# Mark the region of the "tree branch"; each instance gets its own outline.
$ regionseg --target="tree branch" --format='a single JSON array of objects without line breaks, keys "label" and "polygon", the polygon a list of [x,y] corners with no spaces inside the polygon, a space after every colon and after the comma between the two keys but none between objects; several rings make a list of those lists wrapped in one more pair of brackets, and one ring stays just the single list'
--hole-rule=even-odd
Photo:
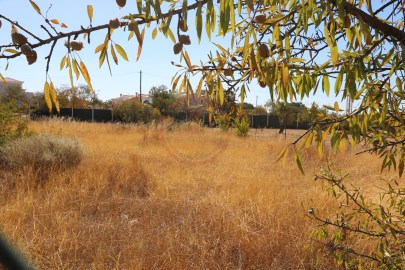
[{"label": "tree branch", "polygon": [[[348,3],[347,1],[343,1],[344,3],[344,8],[346,12],[353,15],[359,19],[363,20],[366,23],[373,28],[379,31],[385,35],[393,37],[397,40],[401,42],[405,43],[405,32],[400,30],[399,29],[381,21],[375,16],[370,15],[353,5]],[[335,6],[337,6],[337,1],[335,0],[330,0],[331,3]]]}]

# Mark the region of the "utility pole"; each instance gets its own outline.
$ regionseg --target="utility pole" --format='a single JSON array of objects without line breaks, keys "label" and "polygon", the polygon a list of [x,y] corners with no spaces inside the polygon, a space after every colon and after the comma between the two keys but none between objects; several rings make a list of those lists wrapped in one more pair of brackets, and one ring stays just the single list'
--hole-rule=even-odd
[{"label": "utility pole", "polygon": [[140,102],[142,105],[142,70],[140,70],[139,74],[140,72]]}]

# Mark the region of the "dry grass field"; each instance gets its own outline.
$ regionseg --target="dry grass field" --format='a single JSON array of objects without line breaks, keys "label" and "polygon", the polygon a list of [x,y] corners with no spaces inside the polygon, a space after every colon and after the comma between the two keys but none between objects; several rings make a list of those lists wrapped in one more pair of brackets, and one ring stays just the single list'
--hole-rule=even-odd
[{"label": "dry grass field", "polygon": [[[275,269],[339,269],[317,247],[310,239],[310,232],[316,224],[304,216],[311,206],[324,213],[334,207],[334,203],[322,190],[322,185],[314,180],[313,176],[326,161],[318,158],[315,150],[307,150],[303,155],[306,176],[302,176],[291,159],[284,168],[276,159],[282,148],[296,137],[288,136],[286,140],[275,131],[252,132],[248,138],[242,139],[233,135],[192,125],[175,126],[163,128],[129,125],[80,123],[76,122],[46,121],[29,123],[31,130],[70,137],[77,137],[83,146],[84,154],[82,162],[74,169],[48,172],[47,180],[40,185],[36,184],[37,173],[28,169],[14,173],[10,179],[3,175],[0,196],[0,230],[40,269]],[[380,181],[380,162],[370,155],[355,156],[353,152],[329,158],[352,175],[352,181],[365,188],[374,188]],[[297,131],[290,135],[300,135]]]}]

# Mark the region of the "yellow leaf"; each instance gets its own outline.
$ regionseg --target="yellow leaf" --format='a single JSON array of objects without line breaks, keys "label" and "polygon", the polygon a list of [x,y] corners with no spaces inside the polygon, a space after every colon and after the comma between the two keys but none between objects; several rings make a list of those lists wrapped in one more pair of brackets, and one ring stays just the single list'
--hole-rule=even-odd
[{"label": "yellow leaf", "polygon": [[334,106],[335,111],[338,113],[339,111],[339,105],[337,101],[335,101]]},{"label": "yellow leaf", "polygon": [[188,54],[187,51],[184,51],[183,55],[187,65],[189,69],[189,71],[193,72],[192,71],[192,67],[190,59]]},{"label": "yellow leaf", "polygon": [[139,44],[138,48],[137,57],[136,61],[138,61],[139,57],[140,57],[143,45],[143,41],[145,32],[145,29],[143,29],[141,35],[140,40],[142,41]]},{"label": "yellow leaf", "polygon": [[121,56],[124,60],[128,61],[128,59],[127,55],[125,51],[119,44],[115,44],[115,47],[117,51]]},{"label": "yellow leaf", "polygon": [[338,62],[338,48],[336,44],[335,44],[330,47],[331,58],[333,66],[335,67]]},{"label": "yellow leaf", "polygon": [[36,11],[37,13],[41,15],[41,13],[40,9],[36,4],[34,1],[30,0],[29,0],[32,6]]},{"label": "yellow leaf", "polygon": [[5,79],[1,73],[0,74],[0,78],[4,83],[5,81]]},{"label": "yellow leaf", "polygon": [[283,84],[285,88],[288,84],[289,80],[289,69],[287,64],[283,62],[282,65],[282,74]]},{"label": "yellow leaf", "polygon": [[4,51],[12,54],[14,54],[18,53],[18,51],[13,49],[7,49]]},{"label": "yellow leaf", "polygon": [[152,40],[154,40],[156,38],[157,34],[158,33],[156,27],[154,30],[153,28],[152,35]]},{"label": "yellow leaf", "polygon": [[76,75],[76,79],[77,79],[81,76],[80,75],[78,64],[76,60],[77,59],[73,59],[73,70]]},{"label": "yellow leaf", "polygon": [[57,95],[52,81],[51,80],[50,87],[50,95],[52,99],[53,104],[54,104],[56,109],[59,114],[60,112],[60,110],[59,103],[57,99]]},{"label": "yellow leaf", "polygon": [[53,19],[49,21],[53,23],[55,24],[59,24],[59,21],[57,19]]},{"label": "yellow leaf", "polygon": [[91,84],[91,79],[89,75],[88,71],[84,63],[83,62],[82,60],[80,63],[81,72],[83,76],[91,91],[94,93],[94,90]]},{"label": "yellow leaf", "polygon": [[44,87],[44,98],[48,108],[49,112],[52,112],[52,104],[50,94],[50,87],[48,82],[46,80]]},{"label": "yellow leaf", "polygon": [[93,6],[91,5],[87,5],[87,10],[88,16],[90,20],[90,22],[92,22],[93,14]]},{"label": "yellow leaf", "polygon": [[111,54],[115,63],[118,65],[118,60],[117,56],[115,52],[114,46],[111,46]]},{"label": "yellow leaf", "polygon": [[94,53],[97,53],[101,51],[106,45],[106,43],[101,43],[103,44],[98,45],[96,48]]},{"label": "yellow leaf", "polygon": [[219,97],[220,105],[223,105],[224,103],[224,91],[223,86],[221,80],[218,80],[218,85]]},{"label": "yellow leaf", "polygon": [[69,76],[72,89],[74,87],[73,80],[72,67],[70,58],[70,54],[67,59],[67,65],[69,68]]},{"label": "yellow leaf", "polygon": [[63,28],[68,28],[68,26],[66,24],[62,23],[61,26]]},{"label": "yellow leaf", "polygon": [[65,67],[66,63],[66,55],[61,59],[60,66],[60,70],[61,70]]}]

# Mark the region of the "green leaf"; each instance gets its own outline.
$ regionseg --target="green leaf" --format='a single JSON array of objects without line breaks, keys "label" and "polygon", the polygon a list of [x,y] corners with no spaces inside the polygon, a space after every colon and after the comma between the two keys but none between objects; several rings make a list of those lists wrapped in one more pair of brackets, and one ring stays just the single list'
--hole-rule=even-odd
[{"label": "green leaf", "polygon": [[124,60],[128,61],[128,57],[125,51],[119,44],[115,44],[115,47],[117,51]]},{"label": "green leaf", "polygon": [[302,160],[297,150],[295,149],[294,153],[295,159],[295,161],[302,175],[305,175],[302,164]]},{"label": "green leaf", "polygon": [[403,155],[399,161],[399,167],[398,165],[399,171],[399,177],[402,177],[404,171],[405,163],[404,165],[405,161],[405,157]]},{"label": "green leaf", "polygon": [[287,145],[287,146],[283,148],[283,149],[279,154],[276,160],[277,162],[286,155],[287,155],[289,147],[291,146],[289,145]]},{"label": "green leaf", "polygon": [[329,77],[327,75],[323,75],[322,86],[323,90],[328,97],[330,92],[330,88]]},{"label": "green leaf", "polygon": [[331,57],[332,63],[334,67],[337,65],[339,59],[338,54],[338,48],[336,44],[333,44],[330,48]]},{"label": "green leaf", "polygon": [[202,4],[203,3],[199,2],[198,7],[196,14],[196,26],[198,41],[198,43],[200,43],[202,31]]},{"label": "green leaf", "polygon": [[141,15],[143,11],[142,4],[142,0],[136,0],[136,3],[139,15],[140,13]]}]

